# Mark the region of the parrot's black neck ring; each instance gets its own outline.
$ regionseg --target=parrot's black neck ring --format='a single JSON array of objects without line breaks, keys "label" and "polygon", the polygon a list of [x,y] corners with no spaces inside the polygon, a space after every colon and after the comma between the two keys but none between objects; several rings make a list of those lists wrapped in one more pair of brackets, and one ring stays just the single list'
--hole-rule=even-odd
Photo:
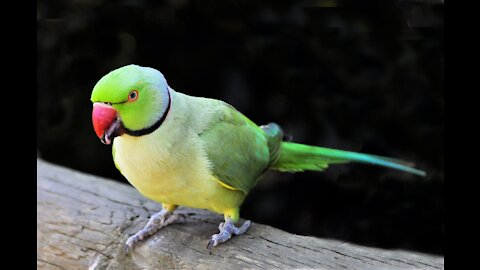
[{"label": "parrot's black neck ring", "polygon": [[158,128],[160,127],[163,122],[164,122],[170,110],[171,104],[171,97],[169,89],[167,89],[168,97],[168,104],[166,109],[160,119],[151,126],[150,127],[138,130],[132,130],[125,128],[125,133],[132,136],[141,136],[149,134],[153,132]]}]

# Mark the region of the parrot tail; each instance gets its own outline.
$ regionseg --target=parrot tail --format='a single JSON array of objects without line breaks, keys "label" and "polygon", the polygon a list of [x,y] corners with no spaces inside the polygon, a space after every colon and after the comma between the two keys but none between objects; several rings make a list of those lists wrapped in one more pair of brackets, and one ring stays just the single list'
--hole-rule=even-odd
[{"label": "parrot tail", "polygon": [[281,142],[280,152],[276,160],[272,163],[270,168],[276,170],[284,172],[298,172],[306,170],[321,171],[325,170],[330,164],[338,164],[352,162],[357,162],[386,167],[403,171],[425,177],[426,173],[423,171],[413,168],[414,164],[391,158],[367,154],[345,151],[293,143],[283,141],[285,142]]}]

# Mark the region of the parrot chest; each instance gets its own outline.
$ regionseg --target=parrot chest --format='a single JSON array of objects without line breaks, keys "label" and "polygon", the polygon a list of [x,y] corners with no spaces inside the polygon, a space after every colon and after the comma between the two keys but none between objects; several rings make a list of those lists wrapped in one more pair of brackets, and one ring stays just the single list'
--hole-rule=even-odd
[{"label": "parrot chest", "polygon": [[192,134],[176,134],[172,131],[168,134],[161,134],[157,131],[147,135],[139,137],[125,136],[117,137],[114,142],[115,146],[114,160],[117,167],[127,179],[141,194],[150,199],[158,202],[207,209],[217,212],[223,212],[222,208],[228,207],[218,203],[219,198],[224,197],[220,200],[228,200],[228,190],[220,186],[212,177],[209,167],[209,161],[205,156],[201,141]]}]

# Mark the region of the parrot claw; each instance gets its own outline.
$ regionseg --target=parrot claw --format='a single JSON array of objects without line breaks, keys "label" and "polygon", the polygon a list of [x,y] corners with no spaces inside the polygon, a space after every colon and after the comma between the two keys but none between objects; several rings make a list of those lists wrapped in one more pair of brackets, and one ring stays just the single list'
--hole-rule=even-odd
[{"label": "parrot claw", "polygon": [[126,256],[127,255],[132,251],[135,244],[143,240],[147,236],[145,233],[145,229],[147,228],[144,228],[144,229],[138,232],[134,235],[128,238],[124,248]]},{"label": "parrot claw", "polygon": [[128,255],[132,249],[133,248],[133,244],[132,243],[128,243],[128,240],[124,247],[125,255]]},{"label": "parrot claw", "polygon": [[213,243],[214,243],[212,239],[210,240],[209,241],[207,245],[207,249],[210,251],[211,251],[213,247]]},{"label": "parrot claw", "polygon": [[251,225],[251,221],[245,221],[241,227],[236,227],[230,219],[227,219],[225,223],[220,223],[219,228],[220,232],[217,234],[212,235],[211,239],[210,240],[207,245],[207,249],[211,251],[212,249],[218,245],[227,241],[233,236],[231,235],[240,235],[244,233],[248,230]]},{"label": "parrot claw", "polygon": [[141,230],[132,236],[128,238],[125,244],[124,251],[127,256],[133,249],[135,245],[148,237],[152,235],[162,228],[170,224],[175,223],[182,223],[186,221],[186,216],[183,214],[173,214],[170,212],[165,211],[167,210],[162,210],[162,211],[152,216],[145,227]]}]

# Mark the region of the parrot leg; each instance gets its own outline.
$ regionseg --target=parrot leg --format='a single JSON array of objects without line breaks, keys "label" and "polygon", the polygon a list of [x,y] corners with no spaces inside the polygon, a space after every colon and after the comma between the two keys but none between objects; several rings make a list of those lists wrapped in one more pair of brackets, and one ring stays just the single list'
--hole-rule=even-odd
[{"label": "parrot leg", "polygon": [[127,239],[125,246],[125,253],[127,254],[133,249],[134,245],[148,237],[152,235],[162,228],[170,224],[177,222],[184,222],[186,218],[183,214],[173,214],[173,211],[178,207],[174,205],[163,205],[163,209],[158,213],[152,215],[147,224],[144,228],[132,236]]},{"label": "parrot leg", "polygon": [[221,222],[218,228],[219,228],[220,232],[217,234],[212,235],[211,239],[208,243],[206,248],[210,250],[214,247],[229,240],[232,236],[233,235],[240,235],[246,232],[249,228],[251,224],[251,221],[245,221],[242,226],[238,227],[235,226],[233,221],[229,218],[225,218],[225,223]]}]

